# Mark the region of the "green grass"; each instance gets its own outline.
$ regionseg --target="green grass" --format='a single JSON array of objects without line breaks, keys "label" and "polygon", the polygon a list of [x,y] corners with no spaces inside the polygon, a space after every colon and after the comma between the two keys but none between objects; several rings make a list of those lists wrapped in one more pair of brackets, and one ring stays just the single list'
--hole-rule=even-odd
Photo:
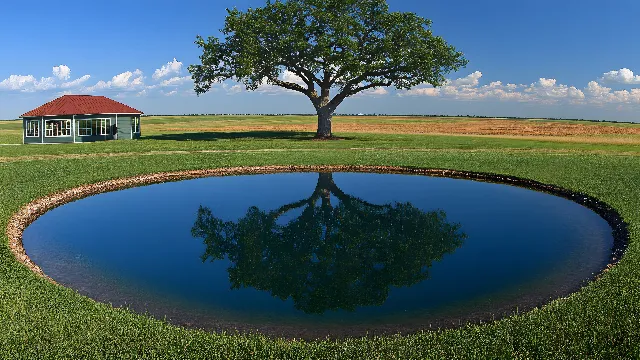
[{"label": "green grass", "polygon": [[0,121],[0,144],[22,144],[22,121]]},{"label": "green grass", "polygon": [[603,152],[614,153],[629,152],[640,153],[640,144],[596,144],[572,142],[561,142],[531,139],[506,139],[487,137],[397,134],[378,134],[348,133],[339,135],[347,138],[347,141],[312,141],[314,133],[279,132],[267,133],[263,132],[257,133],[253,132],[245,133],[230,132],[226,133],[200,133],[144,135],[140,141],[130,141],[125,144],[113,142],[101,142],[80,144],[13,146],[0,146],[0,159],[23,156],[85,154],[161,152],[182,151],[190,152],[277,149],[309,150],[314,149],[331,149],[338,150],[365,149],[377,150],[394,149],[403,151],[407,149],[438,150],[467,150],[480,151],[495,150],[519,152],[524,151],[561,152]]},{"label": "green grass", "polygon": [[[353,358],[409,359],[443,358],[594,358],[611,359],[640,357],[640,157],[633,155],[639,149],[631,145],[565,143],[476,137],[346,134],[349,140],[320,142],[308,140],[309,134],[297,134],[281,139],[242,136],[213,137],[190,141],[153,139],[74,145],[0,147],[0,158],[14,160],[0,163],[0,282],[0,359],[77,358],[149,359],[218,358],[322,359]],[[66,288],[48,283],[17,262],[9,250],[4,232],[9,217],[27,202],[55,191],[107,179],[164,171],[267,164],[351,164],[416,166],[508,174],[536,180],[587,193],[613,205],[630,225],[631,241],[627,253],[616,267],[577,293],[536,310],[488,324],[444,331],[424,332],[413,335],[342,340],[294,341],[267,338],[259,335],[216,334],[179,328],[160,321],[92,301]],[[117,157],[89,156],[104,152],[129,154]],[[37,158],[43,154],[61,155],[53,158]],[[68,154],[84,154],[88,156],[73,158]],[[207,150],[225,150],[229,152],[201,152]]]}]

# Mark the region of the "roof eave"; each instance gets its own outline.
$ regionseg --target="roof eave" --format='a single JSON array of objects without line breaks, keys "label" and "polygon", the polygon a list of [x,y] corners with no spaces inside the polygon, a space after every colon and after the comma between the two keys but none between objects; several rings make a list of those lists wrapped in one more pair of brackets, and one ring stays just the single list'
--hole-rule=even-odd
[{"label": "roof eave", "polygon": [[41,114],[34,115],[30,115],[24,114],[20,116],[19,117],[19,118],[30,117],[45,117],[54,116],[85,115],[137,115],[141,115],[145,113],[141,112],[121,113],[110,112],[106,112],[108,113],[102,113],[80,114],[49,114],[39,115]]}]

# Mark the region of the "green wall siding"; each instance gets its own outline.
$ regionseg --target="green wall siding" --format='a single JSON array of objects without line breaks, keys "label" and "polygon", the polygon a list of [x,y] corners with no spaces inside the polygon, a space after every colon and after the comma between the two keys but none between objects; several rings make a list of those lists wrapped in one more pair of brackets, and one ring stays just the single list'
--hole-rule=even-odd
[{"label": "green wall siding", "polygon": [[[41,143],[44,130],[42,127],[41,119],[39,118],[24,118],[23,121],[23,139],[25,144],[34,143]],[[27,137],[26,135],[27,123],[29,120],[37,120],[39,123],[39,136],[37,137]]]},{"label": "green wall siding", "polygon": [[[133,117],[138,115],[117,115],[117,131],[116,128],[116,114],[100,114],[98,115],[75,115],[75,127],[72,123],[72,135],[59,137],[45,137],[45,128],[41,117],[29,117],[23,119],[23,138],[25,144],[42,143],[71,143],[75,142],[79,143],[101,141],[119,139],[119,140],[132,139],[131,126]],[[88,136],[82,136],[78,135],[78,130],[79,120],[84,120],[87,119],[92,120],[92,135]],[[26,128],[28,120],[39,120],[39,137],[26,137]],[[111,128],[108,135],[97,135],[99,123],[95,119],[110,119]],[[44,117],[44,121],[56,119],[72,120],[74,116],[54,116],[50,117]],[[133,138],[139,138],[140,134],[134,134]]]},{"label": "green wall siding", "polygon": [[132,139],[131,132],[131,122],[132,116],[128,116],[120,115],[118,117],[118,138],[119,140],[128,139]]},{"label": "green wall siding", "polygon": [[72,143],[73,141],[73,137],[71,136],[61,136],[59,137],[45,137],[44,140],[45,143],[50,143],[48,144],[55,143]]}]

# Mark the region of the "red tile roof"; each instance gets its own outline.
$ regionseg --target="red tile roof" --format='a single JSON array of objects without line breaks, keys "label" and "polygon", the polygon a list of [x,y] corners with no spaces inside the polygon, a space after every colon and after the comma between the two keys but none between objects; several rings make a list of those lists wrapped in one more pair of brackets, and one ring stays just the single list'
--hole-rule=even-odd
[{"label": "red tile roof", "polygon": [[143,112],[126,105],[103,96],[79,95],[64,95],[20,116],[23,117],[57,115],[97,114],[143,114]]}]

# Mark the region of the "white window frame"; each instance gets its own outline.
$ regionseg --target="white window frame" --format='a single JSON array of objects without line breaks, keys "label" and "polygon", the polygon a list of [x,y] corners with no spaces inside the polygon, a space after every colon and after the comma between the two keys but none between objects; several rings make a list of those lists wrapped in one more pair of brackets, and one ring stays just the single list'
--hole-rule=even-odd
[{"label": "white window frame", "polygon": [[[45,137],[67,137],[71,136],[71,120],[67,119],[50,119],[45,121]],[[54,129],[53,122],[59,122],[61,126],[57,128],[58,134],[54,136]]]},{"label": "white window frame", "polygon": [[[40,120],[27,120],[26,125],[25,133],[25,137],[27,137],[34,138],[32,137],[39,138],[40,136]],[[34,130],[33,133],[35,135],[29,135],[30,129]]]},{"label": "white window frame", "polygon": [[[93,119],[76,119],[77,123],[77,135],[82,137],[85,136],[92,136],[92,125]],[[81,130],[85,130],[85,134],[81,134]],[[83,122],[86,122],[83,127]],[[88,129],[88,135],[86,132]]]},{"label": "white window frame", "polygon": [[[98,124],[97,125],[98,135],[102,136],[106,136],[111,135],[111,118],[101,118],[95,120],[99,120]],[[107,126],[107,122],[108,120],[108,124]]]},{"label": "white window frame", "polygon": [[133,117],[132,120],[132,133],[140,133],[140,117]]}]

